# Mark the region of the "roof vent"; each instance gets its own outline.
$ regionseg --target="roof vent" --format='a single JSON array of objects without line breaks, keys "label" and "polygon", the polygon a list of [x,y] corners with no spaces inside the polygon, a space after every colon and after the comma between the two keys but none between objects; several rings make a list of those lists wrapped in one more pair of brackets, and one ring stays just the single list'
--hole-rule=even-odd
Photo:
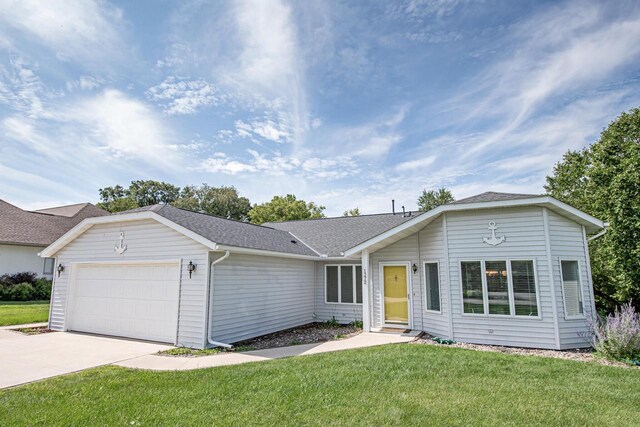
[{"label": "roof vent", "polygon": [[296,244],[297,244],[297,241],[295,240],[291,240],[291,243]]}]

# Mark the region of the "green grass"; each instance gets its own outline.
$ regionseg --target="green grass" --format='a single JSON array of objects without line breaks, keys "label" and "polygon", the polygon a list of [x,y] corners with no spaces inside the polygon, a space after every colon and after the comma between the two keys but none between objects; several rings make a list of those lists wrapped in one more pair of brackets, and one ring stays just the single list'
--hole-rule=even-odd
[{"label": "green grass", "polygon": [[48,320],[49,310],[49,301],[39,301],[15,302],[0,302],[0,326],[4,326],[34,323],[45,322]]},{"label": "green grass", "polygon": [[628,369],[546,358],[518,356],[453,348],[406,344],[385,346],[194,371],[170,372],[138,371],[115,367],[105,367],[40,382],[0,392],[0,425],[185,425],[462,425],[555,425],[562,426],[609,425],[613,426],[636,425],[640,415],[640,370]]}]

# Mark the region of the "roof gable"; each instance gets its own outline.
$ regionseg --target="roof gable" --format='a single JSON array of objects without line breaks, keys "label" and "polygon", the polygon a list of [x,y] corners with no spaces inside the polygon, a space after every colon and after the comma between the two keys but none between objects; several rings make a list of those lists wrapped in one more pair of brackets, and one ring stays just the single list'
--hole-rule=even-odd
[{"label": "roof gable", "polygon": [[[84,219],[88,217],[108,215],[109,213],[88,203],[75,205],[63,215],[58,215],[43,211],[26,211],[0,199],[0,242],[4,243],[13,244],[39,246],[46,246],[50,244]],[[64,211],[65,206],[51,209]],[[71,212],[75,212],[70,216],[66,216]]]}]

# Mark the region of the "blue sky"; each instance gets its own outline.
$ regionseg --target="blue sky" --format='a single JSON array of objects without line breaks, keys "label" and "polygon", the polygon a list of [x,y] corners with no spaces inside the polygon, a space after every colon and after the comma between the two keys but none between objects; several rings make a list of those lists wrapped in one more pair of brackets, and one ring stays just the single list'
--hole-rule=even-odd
[{"label": "blue sky", "polygon": [[365,213],[389,211],[391,199],[411,210],[421,190],[447,186],[459,198],[485,191],[543,192],[544,178],[566,150],[581,148],[596,140],[601,130],[621,112],[640,105],[640,4],[636,2],[585,2],[413,0],[386,2],[297,1],[135,2],[5,0],[0,3],[0,197],[25,209],[96,200],[98,188],[139,179],[156,179],[182,184],[234,185],[254,203],[289,193],[325,205],[330,216],[357,206]]}]

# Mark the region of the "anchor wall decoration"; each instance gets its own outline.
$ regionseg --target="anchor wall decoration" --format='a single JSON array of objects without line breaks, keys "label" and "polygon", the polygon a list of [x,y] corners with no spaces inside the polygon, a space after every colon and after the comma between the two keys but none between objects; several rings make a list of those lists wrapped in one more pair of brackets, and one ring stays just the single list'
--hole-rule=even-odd
[{"label": "anchor wall decoration", "polygon": [[491,230],[491,234],[492,234],[490,238],[484,237],[483,238],[483,242],[492,246],[496,246],[506,241],[506,236],[496,237],[496,231],[498,228],[495,221],[494,222],[493,220],[489,222],[488,229]]},{"label": "anchor wall decoration", "polygon": [[123,254],[127,249],[127,245],[124,245],[124,232],[122,231],[121,230],[118,244],[114,249],[117,254]]}]

